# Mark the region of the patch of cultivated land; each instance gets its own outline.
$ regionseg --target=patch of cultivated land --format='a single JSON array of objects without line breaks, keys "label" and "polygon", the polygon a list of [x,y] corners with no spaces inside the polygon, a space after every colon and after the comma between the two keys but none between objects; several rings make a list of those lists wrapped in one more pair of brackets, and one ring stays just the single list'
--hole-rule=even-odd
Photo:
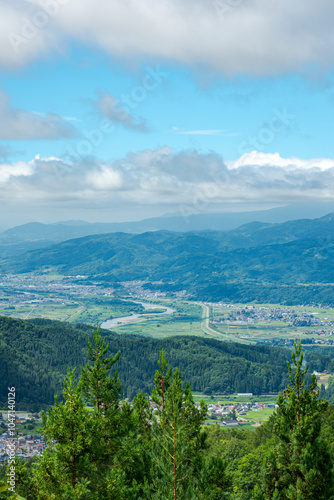
[{"label": "patch of cultivated land", "polygon": [[8,316],[20,319],[45,318],[55,320],[86,323],[91,324],[104,321],[112,316],[114,317],[121,316],[123,312],[109,306],[99,306],[86,304],[84,305],[74,301],[70,303],[59,304],[55,303],[51,303],[46,300],[45,303],[34,304],[28,305],[19,303],[14,306],[10,306],[0,307],[0,315]]},{"label": "patch of cultivated land", "polygon": [[[334,309],[322,307],[288,306],[277,304],[204,303],[187,300],[181,297],[165,297],[161,294],[144,290],[140,282],[127,282],[121,285],[87,280],[82,277],[61,277],[56,274],[46,273],[42,275],[33,273],[24,275],[3,275],[0,291],[0,315],[22,319],[45,318],[75,323],[100,324],[110,319],[128,317],[134,314],[144,315],[111,327],[120,334],[136,334],[154,337],[167,337],[173,335],[188,335],[207,336],[225,341],[234,341],[245,343],[291,344],[296,338],[308,343],[325,343],[331,345],[334,338]],[[166,307],[174,309],[174,314],[162,314]],[[145,309],[139,302],[150,304]]]},{"label": "patch of cultivated land", "polygon": [[145,317],[144,321],[136,322],[124,325],[113,327],[113,331],[122,334],[137,334],[154,337],[165,337],[177,335],[189,335],[202,336],[206,335],[202,329],[202,319],[203,307],[197,304],[180,301],[161,301],[160,304],[164,304],[168,307],[173,308],[175,312],[172,314],[153,315],[149,317]]}]

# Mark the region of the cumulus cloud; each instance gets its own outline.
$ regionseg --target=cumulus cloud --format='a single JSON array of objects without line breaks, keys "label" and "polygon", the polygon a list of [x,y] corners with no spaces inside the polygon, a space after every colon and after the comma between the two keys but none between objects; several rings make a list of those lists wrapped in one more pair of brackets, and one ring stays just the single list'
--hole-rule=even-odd
[{"label": "cumulus cloud", "polygon": [[284,203],[297,201],[334,200],[334,159],[303,160],[296,158],[282,158],[277,154],[264,154],[255,152],[244,156],[235,162],[226,164],[218,154],[201,154],[196,151],[183,151],[177,154],[167,146],[155,150],[146,150],[128,154],[125,158],[109,163],[89,160],[73,163],[54,157],[36,157],[29,162],[5,163],[0,164],[0,198],[5,203],[15,203],[17,207],[43,206],[52,207],[53,213],[65,207],[97,209],[116,209],[120,216],[123,211],[128,213],[128,207],[135,207],[139,214],[141,207],[150,205],[157,211],[163,212],[163,208],[174,211],[186,209],[188,213],[216,208],[227,203]]},{"label": "cumulus cloud", "polygon": [[87,183],[94,188],[98,190],[108,191],[119,190],[122,188],[123,184],[122,177],[120,173],[116,171],[108,165],[102,165],[87,175]]},{"label": "cumulus cloud", "polygon": [[[10,69],[23,66],[47,54],[52,50],[61,51],[64,47],[63,39],[64,33],[59,29],[54,21],[60,9],[56,9],[57,14],[49,15],[40,6],[48,2],[40,2],[21,0],[13,0],[9,3],[8,0],[0,0],[0,65]],[[54,4],[59,7],[60,1],[56,0]]]},{"label": "cumulus cloud", "polygon": [[141,132],[147,132],[148,128],[146,124],[144,119],[140,119],[138,122],[135,117],[131,114],[121,102],[117,100],[109,93],[105,93],[101,92],[98,100],[94,102],[94,106],[101,114],[109,119],[112,123],[120,124],[126,128],[134,130]]},{"label": "cumulus cloud", "polygon": [[6,187],[13,178],[18,177],[20,178],[25,177],[29,177],[32,175],[33,171],[32,167],[30,163],[21,162],[17,162],[13,164],[4,163],[0,165],[0,188],[1,190],[1,185]]},{"label": "cumulus cloud", "polygon": [[[124,58],[144,55],[160,60],[175,61],[191,65],[205,65],[229,75],[244,73],[260,75],[269,75],[308,68],[317,65],[324,67],[334,61],[333,27],[334,3],[330,0],[323,0],[320,4],[312,0],[280,0],[242,0],[235,2],[223,0],[163,0],[156,2],[149,0],[130,0],[123,2],[116,0],[60,0],[46,1],[0,0],[0,63],[6,67],[20,66],[43,55],[46,51],[61,50],[64,42],[72,40],[99,48],[113,56]],[[53,3],[53,9],[46,7]]]},{"label": "cumulus cloud", "polygon": [[279,153],[269,154],[263,153],[255,150],[242,156],[236,161],[226,163],[232,168],[237,168],[245,166],[269,166],[283,168],[287,169],[290,168],[293,170],[297,168],[304,169],[314,169],[312,168],[323,170],[334,168],[334,160],[326,158],[311,159],[307,160],[294,157],[288,158],[282,158]]},{"label": "cumulus cloud", "polygon": [[45,115],[29,112],[25,110],[13,108],[9,99],[4,93],[0,91],[0,138],[9,140],[30,139],[48,139],[67,138],[75,136],[75,129],[63,119],[57,115],[49,113]]}]

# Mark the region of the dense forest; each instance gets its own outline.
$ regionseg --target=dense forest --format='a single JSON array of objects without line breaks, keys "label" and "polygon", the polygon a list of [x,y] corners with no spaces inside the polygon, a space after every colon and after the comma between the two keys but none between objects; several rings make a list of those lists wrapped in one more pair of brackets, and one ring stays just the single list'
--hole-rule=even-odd
[{"label": "dense forest", "polygon": [[[278,397],[276,410],[268,422],[255,430],[224,429],[217,425],[203,426],[207,410],[204,401],[196,407],[189,384],[184,385],[182,375],[178,368],[172,369],[163,349],[160,354],[151,395],[151,404],[144,392],[139,391],[130,407],[121,397],[121,385],[116,371],[109,371],[120,362],[120,352],[110,356],[107,340],[95,329],[92,340],[88,344],[88,363],[81,368],[80,381],[76,380],[74,370],[69,370],[64,381],[63,399],[42,415],[43,433],[48,443],[43,455],[28,462],[13,459],[7,467],[8,482],[0,481],[0,498],[11,498],[17,500],[91,500],[322,500],[331,500],[334,493],[333,459],[334,451],[334,408],[320,398],[315,375],[306,383],[308,368],[304,362],[300,343],[295,344],[291,362],[286,369],[291,381]],[[5,480],[5,471],[0,469],[1,477]]]},{"label": "dense forest", "polygon": [[[289,351],[283,348],[263,346],[251,346],[235,343],[227,343],[208,338],[180,336],[160,340],[137,336],[120,336],[107,331],[102,331],[113,353],[121,351],[121,356],[117,367],[125,396],[132,398],[140,389],[149,394],[153,386],[153,378],[156,367],[156,361],[160,351],[164,349],[167,357],[174,365],[179,367],[194,391],[210,394],[249,392],[256,394],[281,391],[287,383],[286,362],[289,357]],[[53,403],[54,394],[60,394],[64,376],[68,366],[78,368],[87,361],[87,340],[92,334],[91,326],[40,319],[20,320],[0,316],[0,376],[2,381],[0,396],[0,407],[4,405],[7,395],[7,386],[16,386],[19,408],[36,410]],[[322,360],[326,368],[330,367],[331,359],[321,354],[315,358]]]},{"label": "dense forest", "polygon": [[334,223],[333,213],[320,219],[292,221],[280,224],[249,223],[233,231],[210,231],[179,234],[165,231],[159,231],[136,234],[115,233],[90,236],[71,240],[42,249],[34,250],[12,259],[2,260],[1,266],[6,272],[21,273],[54,269],[63,274],[74,276],[81,274],[101,281],[118,282],[137,279],[149,282],[162,281],[161,289],[186,290],[195,298],[203,300],[226,300],[247,302],[251,301],[290,304],[323,304],[332,305],[334,301],[334,247],[332,238]]}]

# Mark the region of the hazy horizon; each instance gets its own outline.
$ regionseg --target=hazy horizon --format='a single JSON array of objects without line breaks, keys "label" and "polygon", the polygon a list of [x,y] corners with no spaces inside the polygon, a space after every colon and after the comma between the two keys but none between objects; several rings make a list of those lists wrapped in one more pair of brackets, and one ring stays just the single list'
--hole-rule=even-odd
[{"label": "hazy horizon", "polygon": [[174,213],[197,213],[252,210],[295,203],[308,204],[334,200],[334,157],[332,149],[333,118],[334,51],[332,47],[332,24],[334,5],[326,0],[320,8],[311,0],[273,3],[257,0],[231,2],[226,0],[169,1],[153,4],[147,0],[131,0],[130,8],[118,1],[88,0],[18,1],[13,4],[0,0],[0,208],[3,215],[0,229],[36,220],[43,222],[73,219],[93,221],[132,221]]},{"label": "hazy horizon", "polygon": [[[0,233],[13,228],[23,226],[27,224],[36,223],[51,225],[63,224],[76,226],[82,224],[109,224],[124,225],[134,223],[134,224],[151,220],[155,220],[163,225],[164,220],[183,220],[186,228],[191,218],[203,221],[201,229],[210,228],[210,222],[212,218],[220,215],[226,219],[234,215],[236,222],[232,227],[238,227],[237,221],[239,215],[241,220],[240,225],[247,222],[242,222],[242,215],[255,215],[249,218],[250,221],[271,222],[284,222],[289,220],[306,219],[314,219],[319,218],[334,212],[334,203],[326,203],[300,204],[290,204],[271,207],[265,207],[261,206],[253,207],[248,207],[248,210],[244,207],[235,210],[207,211],[201,211],[187,212],[183,213],[179,211],[166,213],[156,216],[149,213],[149,217],[137,217],[121,220],[111,220],[106,217],[104,220],[66,219],[59,220],[47,219],[38,220],[38,219],[23,221],[19,219],[17,224],[11,225],[0,224]],[[207,227],[204,221],[208,222]]]}]

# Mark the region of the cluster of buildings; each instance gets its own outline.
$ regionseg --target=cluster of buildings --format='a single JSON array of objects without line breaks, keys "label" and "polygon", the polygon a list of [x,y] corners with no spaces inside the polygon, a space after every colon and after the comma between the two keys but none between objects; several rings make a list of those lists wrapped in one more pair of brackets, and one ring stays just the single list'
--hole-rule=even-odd
[{"label": "cluster of buildings", "polygon": [[0,436],[0,462],[6,462],[9,448],[9,445],[15,443],[15,456],[19,458],[28,459],[42,454],[46,444],[41,435],[32,435],[20,436],[13,438],[6,432]]},{"label": "cluster of buildings", "polygon": [[[330,345],[334,345],[334,340],[326,338],[321,339],[311,337],[313,338],[297,338],[293,339],[289,338],[269,338],[257,339],[257,344],[264,344],[274,346],[286,346],[290,347],[293,346],[294,341],[301,341],[301,344],[309,344]],[[316,335],[320,335],[318,331]]]},{"label": "cluster of buildings", "polygon": [[[214,403],[208,404],[208,410],[207,417],[212,419],[219,420],[219,425],[229,427],[235,427],[245,422],[249,420],[242,418],[250,412],[256,412],[265,408],[269,408],[273,410],[279,406],[275,403],[239,402],[235,403]],[[151,409],[155,410],[157,406],[154,402],[150,401]],[[196,408],[200,408],[200,403],[195,403]],[[247,396],[252,396],[252,394],[247,394]]]},{"label": "cluster of buildings", "polygon": [[208,410],[209,416],[215,418],[219,417],[221,421],[221,425],[229,427],[234,427],[247,420],[242,418],[250,412],[253,411],[255,412],[265,408],[270,408],[274,409],[278,406],[274,403],[261,403],[241,402],[239,403],[232,403],[224,404],[218,403],[208,404]]},{"label": "cluster of buildings", "polygon": [[29,276],[15,275],[1,275],[0,287],[3,291],[3,296],[8,295],[9,298],[2,298],[1,302],[20,302],[24,301],[31,303],[45,299],[48,301],[52,300],[55,301],[64,300],[68,294],[91,295],[112,295],[115,289],[107,284],[103,286],[98,282],[85,282],[86,276],[70,276],[57,279],[48,279],[48,276],[38,275]]},{"label": "cluster of buildings", "polygon": [[241,306],[236,304],[231,304],[219,303],[217,304],[209,304],[215,307],[223,308],[226,311],[215,310],[215,323],[235,322],[248,323],[279,321],[287,323],[292,326],[320,326],[318,325],[334,326],[334,321],[324,321],[318,317],[319,313],[313,311],[290,309],[286,309],[282,307],[270,307],[250,305],[245,305]]},{"label": "cluster of buildings", "polygon": [[[329,338],[324,339],[310,338],[310,335],[323,337],[334,336],[334,321],[332,317],[320,317],[319,312],[312,310],[304,310],[280,307],[271,307],[251,305],[247,305],[219,303],[209,303],[213,310],[214,316],[212,323],[218,325],[224,325],[227,329],[227,334],[232,328],[245,331],[244,337],[249,337],[250,332],[264,327],[268,329],[272,322],[276,331],[275,336],[267,339],[260,339],[256,338],[256,342],[272,345],[290,345],[294,341],[289,339],[282,339],[278,342],[277,338],[279,334],[278,325],[282,324],[282,333],[284,333],[287,327],[293,329],[295,332],[298,327],[298,335],[305,335],[308,341],[303,343],[332,345],[334,342]],[[300,330],[305,326],[305,331]]]},{"label": "cluster of buildings", "polygon": [[[131,281],[122,282],[121,284],[125,292],[131,295],[135,295],[137,297],[149,299],[162,298],[166,298],[166,293],[159,290],[151,290],[143,287],[144,282],[139,280],[135,280]],[[151,284],[160,284],[160,282],[154,282]]]},{"label": "cluster of buildings", "polygon": [[[9,275],[1,275],[0,286],[1,293],[0,298],[0,307],[11,309],[16,305],[29,304],[33,306],[42,303],[51,303],[72,304],[74,295],[86,296],[87,295],[93,296],[94,295],[110,296],[114,294],[115,289],[111,284],[105,283],[87,281],[85,276],[67,276],[56,279],[48,279],[47,275],[25,276]],[[162,299],[166,297],[166,293],[159,290],[151,290],[144,287],[145,282],[136,280],[119,283],[126,294],[133,295],[140,298],[155,299]],[[187,293],[185,289],[184,291],[174,292],[173,295],[180,298],[186,297]],[[159,285],[161,282],[152,282],[153,285]]]},{"label": "cluster of buildings", "polygon": [[[0,437],[0,463],[7,461],[8,451],[15,443],[15,456],[26,459],[30,458],[36,455],[41,455],[46,445],[42,435],[34,434],[20,435],[18,427],[20,424],[31,423],[32,415],[28,413],[24,413],[16,412],[15,417],[15,426],[16,424],[15,437],[11,436],[9,431],[5,431]],[[8,419],[8,415],[7,412],[0,414],[5,424]],[[39,417],[35,421],[42,421]]]},{"label": "cluster of buildings", "polygon": [[[162,299],[166,297],[167,293],[159,290],[159,286],[164,283],[160,281],[154,281],[150,283],[156,286],[156,290],[151,290],[143,286],[148,283],[143,281],[137,280],[132,281],[122,282],[120,283],[124,290],[131,295],[135,295],[137,297],[151,299]],[[170,292],[167,294],[180,298],[185,298],[190,294],[185,290]]]}]

